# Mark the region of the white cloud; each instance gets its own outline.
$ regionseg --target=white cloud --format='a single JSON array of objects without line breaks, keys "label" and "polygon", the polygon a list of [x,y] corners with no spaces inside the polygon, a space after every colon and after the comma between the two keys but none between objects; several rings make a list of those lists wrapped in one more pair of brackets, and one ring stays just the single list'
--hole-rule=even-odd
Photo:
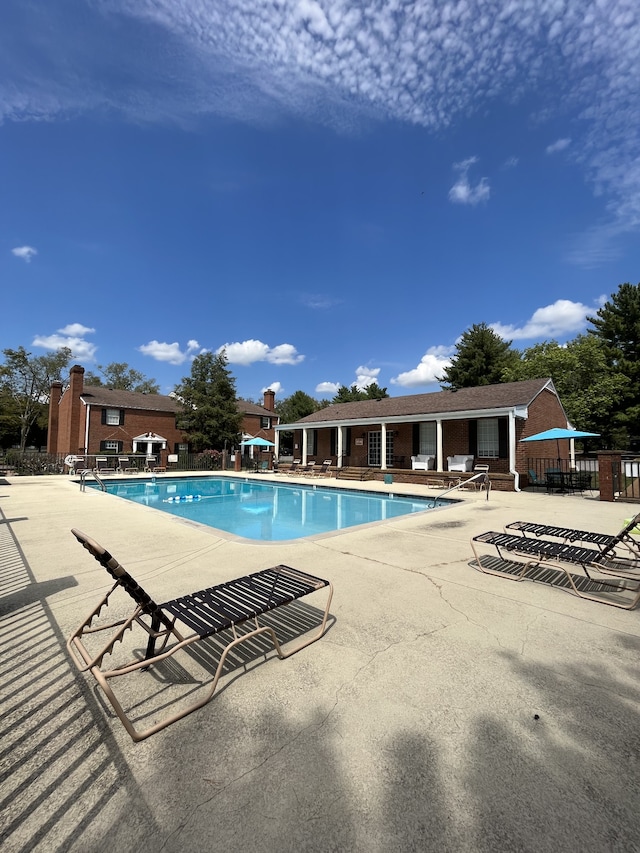
[{"label": "white cloud", "polygon": [[391,383],[406,387],[415,387],[433,384],[437,382],[443,371],[451,362],[451,356],[454,351],[454,347],[434,346],[429,348],[421,360],[418,366],[409,371],[404,372],[391,379]]},{"label": "white cloud", "polygon": [[276,395],[284,393],[284,389],[282,385],[279,381],[274,381],[276,382],[271,383],[262,389],[263,394],[269,390],[273,391]]},{"label": "white cloud", "polygon": [[247,366],[253,363],[265,361],[272,364],[281,365],[285,364],[294,365],[304,360],[305,356],[298,353],[295,347],[290,344],[281,344],[271,348],[267,344],[257,340],[251,339],[241,342],[226,343],[217,349],[217,353],[224,351],[229,363]]},{"label": "white cloud", "polygon": [[547,154],[551,154],[559,152],[568,148],[571,143],[571,138],[561,138],[549,145],[545,149]]},{"label": "white cloud", "polygon": [[321,394],[327,394],[335,395],[338,391],[340,387],[340,383],[337,383],[325,381],[319,383],[315,388],[315,392]]},{"label": "white cloud", "polygon": [[491,328],[504,339],[515,340],[559,338],[579,331],[586,326],[586,317],[595,312],[596,308],[586,306],[581,303],[563,299],[559,299],[553,304],[537,309],[526,323],[520,327],[513,325],[505,325],[499,322],[491,324]]},{"label": "white cloud", "polygon": [[[32,0],[22,30],[11,20],[5,29],[0,58],[0,120],[37,120],[101,110],[121,113],[134,121],[183,122],[211,114],[263,124],[289,113],[347,130],[357,127],[364,119],[389,117],[439,131],[468,117],[492,121],[491,106],[544,98],[547,118],[577,118],[570,151],[592,188],[604,198],[610,221],[635,230],[640,228],[640,127],[634,119],[640,112],[640,88],[637,84],[639,11],[633,0],[430,0],[369,0],[355,5],[344,0],[275,0],[269,2],[181,0],[98,0],[84,4],[84,15],[70,26],[68,17],[51,0]],[[469,204],[488,198],[489,184],[460,179],[452,190],[452,201]]]},{"label": "white cloud", "polygon": [[19,247],[16,247],[11,250],[13,255],[24,260],[26,263],[30,263],[32,258],[38,254],[37,249],[27,245]]},{"label": "white cloud", "polygon": [[340,304],[342,300],[323,294],[306,294],[304,293],[299,295],[300,302],[313,310],[324,310],[332,308]]},{"label": "white cloud", "polygon": [[473,186],[469,180],[469,170],[477,161],[478,157],[470,157],[463,161],[454,164],[453,167],[458,173],[458,178],[449,191],[449,198],[451,202],[455,203],[475,205],[488,199],[490,195],[490,189],[487,178],[483,177]]},{"label": "white cloud", "polygon": [[182,351],[178,342],[169,343],[153,340],[148,343],[140,346],[138,350],[145,355],[149,356],[157,361],[164,362],[174,365],[180,365],[190,358],[192,359],[197,355],[206,352],[206,349],[201,348],[197,341],[193,340],[188,341],[186,349]]},{"label": "white cloud", "polygon": [[359,366],[356,370],[356,379],[355,384],[359,390],[366,390],[367,387],[377,381],[380,372],[380,368],[368,368],[364,366]]},{"label": "white cloud", "polygon": [[50,335],[35,337],[31,345],[54,351],[66,346],[71,350],[73,358],[84,361],[93,361],[98,346],[84,339],[85,335],[94,333],[95,329],[79,323],[72,323]]}]

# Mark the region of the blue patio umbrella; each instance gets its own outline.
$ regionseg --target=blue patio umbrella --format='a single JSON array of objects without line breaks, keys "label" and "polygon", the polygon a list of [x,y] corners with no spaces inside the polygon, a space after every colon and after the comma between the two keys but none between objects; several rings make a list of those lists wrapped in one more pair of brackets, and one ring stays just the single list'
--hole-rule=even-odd
[{"label": "blue patio umbrella", "polygon": [[256,437],[242,442],[240,443],[244,446],[255,446],[262,447],[275,446],[274,443],[267,440],[261,437]]},{"label": "blue patio umbrella", "polygon": [[559,443],[561,439],[576,439],[592,437],[597,437],[601,434],[564,428],[555,427],[522,439],[521,442],[539,441],[556,440],[558,455],[558,463],[560,463],[560,445]]}]

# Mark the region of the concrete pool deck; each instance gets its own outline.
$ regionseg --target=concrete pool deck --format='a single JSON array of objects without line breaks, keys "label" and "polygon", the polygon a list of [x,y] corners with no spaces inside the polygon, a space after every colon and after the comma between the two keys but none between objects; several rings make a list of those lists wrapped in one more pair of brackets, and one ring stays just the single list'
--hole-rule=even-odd
[{"label": "concrete pool deck", "polygon": [[[525,493],[463,492],[456,507],[343,531],[335,536],[281,543],[244,543],[220,537],[215,531],[91,490],[81,494],[76,483],[64,477],[10,477],[0,485],[0,610],[2,637],[2,838],[4,851],[270,851],[555,851],[640,850],[640,823],[637,818],[640,783],[640,610],[623,611],[532,582],[513,583],[470,568],[470,536],[520,518],[616,533],[635,506],[599,502],[596,498]],[[283,662],[270,653],[232,671],[211,704],[149,739],[135,745],[86,677],[71,665],[63,641],[108,587],[106,575],[68,532],[76,526],[108,548],[159,601],[281,562],[330,578],[335,588],[330,629],[322,639]],[[134,704],[153,691],[162,706],[164,685],[150,673],[135,675]],[[435,490],[398,484],[393,492],[435,496]],[[356,483],[357,488],[390,491],[382,483]],[[170,675],[178,682],[183,674],[177,665]]]}]

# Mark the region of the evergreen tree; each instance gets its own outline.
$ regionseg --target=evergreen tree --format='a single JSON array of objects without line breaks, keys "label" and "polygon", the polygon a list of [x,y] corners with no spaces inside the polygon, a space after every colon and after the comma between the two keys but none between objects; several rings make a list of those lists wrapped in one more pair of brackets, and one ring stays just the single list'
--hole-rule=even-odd
[{"label": "evergreen tree", "polygon": [[519,357],[518,352],[512,349],[510,341],[505,341],[485,323],[473,324],[470,329],[465,331],[456,345],[456,351],[449,366],[444,369],[443,376],[437,378],[444,389],[456,390],[462,388],[500,383],[504,381],[504,372],[515,364]]},{"label": "evergreen tree", "polygon": [[339,403],[352,402],[374,399],[380,399],[389,397],[386,387],[381,388],[375,381],[361,390],[355,383],[349,389],[345,385],[340,386],[336,394],[333,398],[331,402],[335,404]]},{"label": "evergreen tree", "polygon": [[625,393],[620,396],[612,407],[610,415],[610,427],[613,439],[618,448],[627,448],[632,439],[638,440],[640,436],[640,363],[639,359],[640,329],[640,284],[634,285],[625,282],[597,312],[596,316],[587,318],[594,328],[588,332],[602,340],[605,346],[608,364],[612,373],[627,377],[628,383]]},{"label": "evergreen tree", "polygon": [[174,389],[181,409],[177,422],[179,427],[185,431],[193,450],[200,451],[207,449],[222,450],[239,445],[242,416],[238,409],[236,398],[235,381],[227,367],[227,359],[224,351],[218,354],[204,353],[194,357],[191,368],[191,376],[183,379],[181,384]]}]

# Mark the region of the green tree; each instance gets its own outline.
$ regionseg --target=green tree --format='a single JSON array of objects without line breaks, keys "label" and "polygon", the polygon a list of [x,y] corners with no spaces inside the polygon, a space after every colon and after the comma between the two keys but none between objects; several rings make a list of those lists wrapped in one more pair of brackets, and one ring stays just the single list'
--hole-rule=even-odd
[{"label": "green tree", "polygon": [[519,358],[519,353],[511,348],[511,341],[505,341],[485,323],[479,323],[465,331],[456,345],[456,351],[449,366],[444,369],[443,374],[438,380],[444,389],[456,390],[462,388],[501,383],[504,379],[504,372],[515,364]]},{"label": "green tree", "polygon": [[181,384],[174,390],[180,405],[180,413],[178,417],[178,426],[186,432],[190,443],[195,451],[201,451],[207,449],[220,450],[233,447],[239,443],[242,415],[238,409],[236,398],[235,381],[227,367],[228,362],[224,351],[218,354],[204,353],[194,357],[191,368],[191,376],[183,379]]},{"label": "green tree", "polygon": [[335,403],[355,402],[373,399],[380,399],[389,397],[386,387],[381,388],[375,381],[361,390],[355,383],[349,389],[345,385],[340,386],[336,394],[330,402]]},{"label": "green tree", "polygon": [[13,402],[13,410],[19,421],[19,443],[21,451],[25,449],[30,431],[47,406],[52,382],[61,380],[63,372],[67,367],[72,355],[71,349],[65,347],[47,355],[33,356],[20,346],[17,350],[4,349],[5,363],[0,366],[0,389],[3,398],[9,397]]},{"label": "green tree", "polygon": [[605,346],[607,362],[612,373],[625,375],[628,379],[628,384],[625,392],[615,402],[610,412],[610,427],[612,438],[620,448],[628,447],[632,438],[637,440],[640,436],[640,363],[639,356],[640,334],[640,284],[635,285],[624,283],[597,312],[595,317],[588,317],[588,322],[594,327],[587,331],[601,340]]},{"label": "green tree", "polygon": [[299,390],[288,397],[276,403],[275,410],[282,424],[293,423],[302,418],[324,407],[321,403],[303,391]]},{"label": "green tree", "polygon": [[124,363],[113,362],[105,366],[97,365],[97,370],[101,373],[102,377],[90,372],[86,373],[84,379],[84,384],[90,386],[100,386],[115,390],[121,390],[152,394],[158,394],[160,390],[158,383],[154,380],[147,378],[144,374]]},{"label": "green tree", "polygon": [[570,421],[577,429],[601,433],[603,446],[612,446],[610,414],[618,399],[625,395],[629,382],[625,375],[610,369],[604,343],[594,335],[580,335],[562,347],[557,341],[542,342],[524,350],[520,360],[504,372],[505,381],[551,377]]}]

